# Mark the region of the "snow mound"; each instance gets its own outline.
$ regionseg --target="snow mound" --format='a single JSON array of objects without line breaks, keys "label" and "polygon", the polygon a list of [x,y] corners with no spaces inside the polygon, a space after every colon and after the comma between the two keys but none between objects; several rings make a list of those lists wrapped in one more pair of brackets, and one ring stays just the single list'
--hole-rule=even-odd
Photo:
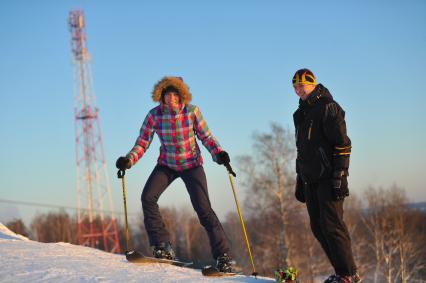
[{"label": "snow mound", "polygon": [[21,235],[15,233],[8,229],[5,225],[0,222],[0,239],[13,240],[23,240],[27,241],[29,240],[28,238]]},{"label": "snow mound", "polygon": [[126,283],[141,282],[157,283],[162,282],[183,282],[188,283],[211,282],[245,282],[254,283],[273,282],[272,278],[260,278],[256,279],[244,276],[239,276],[224,278],[211,278],[203,277],[200,270],[178,267],[165,264],[157,264],[137,265],[128,262],[123,255],[111,254],[96,249],[64,243],[41,243],[29,240],[12,232],[0,223],[0,282],[96,282]]}]

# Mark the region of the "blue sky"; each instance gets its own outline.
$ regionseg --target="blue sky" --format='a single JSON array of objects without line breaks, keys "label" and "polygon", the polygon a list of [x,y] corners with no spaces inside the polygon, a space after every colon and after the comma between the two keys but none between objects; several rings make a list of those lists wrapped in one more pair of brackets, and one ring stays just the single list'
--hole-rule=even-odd
[{"label": "blue sky", "polygon": [[[120,182],[115,177],[114,160],[132,147],[146,113],[155,106],[150,97],[153,84],[164,75],[178,75],[184,78],[193,93],[193,103],[200,107],[213,133],[232,157],[252,153],[252,132],[269,130],[269,122],[277,122],[293,130],[292,114],[299,103],[290,83],[294,71],[303,67],[310,68],[346,111],[348,132],[353,144],[350,174],[350,190],[360,193],[370,185],[387,187],[395,183],[405,188],[410,201],[425,201],[423,174],[424,169],[426,129],[423,108],[426,104],[423,80],[426,55],[426,2],[420,1],[235,1],[68,1],[0,1],[0,133],[0,198],[70,206],[76,206],[73,104],[73,73],[67,17],[71,9],[85,10],[89,51],[93,57],[93,78],[98,104],[105,151],[116,210],[122,210]],[[235,208],[225,169],[213,163],[207,151],[203,150],[212,203],[220,218]],[[155,163],[159,146],[157,138],[143,159],[127,174],[129,211],[140,211],[140,192]],[[178,180],[161,198],[160,205],[191,206],[182,182]],[[0,203],[0,214],[28,217],[45,209]],[[245,190],[240,186],[236,185],[243,199]]]}]

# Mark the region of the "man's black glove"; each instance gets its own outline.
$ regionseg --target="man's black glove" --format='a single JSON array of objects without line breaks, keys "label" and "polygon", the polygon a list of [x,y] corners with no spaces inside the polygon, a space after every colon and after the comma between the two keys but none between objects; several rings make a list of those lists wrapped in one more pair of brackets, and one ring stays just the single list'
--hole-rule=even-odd
[{"label": "man's black glove", "polygon": [[126,157],[119,157],[116,162],[116,167],[121,170],[131,169],[132,163],[130,159]]},{"label": "man's black glove", "polygon": [[332,184],[333,194],[334,200],[339,201],[337,200],[342,200],[346,197],[349,196],[349,191],[348,187],[347,174],[344,170],[340,170],[338,171],[334,171],[333,173]]},{"label": "man's black glove", "polygon": [[229,164],[230,162],[230,158],[227,152],[226,151],[223,151],[219,152],[216,156],[216,162],[220,165],[225,164]]},{"label": "man's black glove", "polygon": [[300,176],[297,175],[296,181],[295,196],[297,200],[303,203],[305,203],[306,202],[304,190],[304,185],[302,180]]}]

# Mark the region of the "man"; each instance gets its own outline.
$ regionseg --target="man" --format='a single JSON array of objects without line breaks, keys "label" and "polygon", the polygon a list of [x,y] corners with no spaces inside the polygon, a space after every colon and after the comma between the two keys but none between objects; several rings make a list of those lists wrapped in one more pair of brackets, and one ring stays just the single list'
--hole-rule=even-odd
[{"label": "man", "polygon": [[175,179],[180,177],[184,182],[190,197],[192,205],[208,235],[212,253],[217,262],[217,269],[222,272],[232,272],[231,259],[229,255],[229,246],[221,224],[211,206],[208,194],[206,175],[202,166],[203,160],[195,136],[197,136],[212,155],[214,161],[220,164],[226,164],[230,162],[229,156],[223,149],[211,133],[198,107],[190,104],[191,94],[188,87],[180,77],[164,77],[154,87],[151,98],[160,105],[150,110],[144,121],[134,147],[125,157],[120,157],[116,163],[117,168],[124,170],[128,169],[132,166],[144,155],[152,140],[154,133],[159,137],[161,144],[159,157],[156,166],[150,176],[143,190],[141,198],[144,215],[144,222],[151,246],[154,246],[153,255],[158,258],[174,259],[175,255],[170,242],[170,236],[161,217],[157,202],[160,196]]},{"label": "man", "polygon": [[309,69],[301,69],[296,72],[292,81],[296,94],[300,97],[299,106],[293,116],[296,130],[296,138],[297,154],[296,165],[297,179],[295,195],[299,201],[306,203],[312,231],[316,239],[318,240],[335,270],[335,274],[326,279],[324,283],[340,283],[361,282],[352,254],[350,237],[346,226],[343,220],[343,201],[349,194],[347,178],[349,166],[349,159],[351,151],[351,142],[346,132],[345,113],[341,107],[336,103],[328,90],[321,84],[317,84],[314,74]]}]

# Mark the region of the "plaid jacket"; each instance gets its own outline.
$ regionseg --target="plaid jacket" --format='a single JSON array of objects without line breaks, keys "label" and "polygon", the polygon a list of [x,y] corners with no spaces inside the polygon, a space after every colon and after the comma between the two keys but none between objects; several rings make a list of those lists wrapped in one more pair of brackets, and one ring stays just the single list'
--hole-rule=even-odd
[{"label": "plaid jacket", "polygon": [[182,105],[177,108],[172,108],[161,103],[160,105],[150,110],[144,121],[140,130],[140,134],[133,148],[127,155],[134,164],[141,158],[148,148],[153,138],[154,132],[157,133],[161,143],[160,152],[158,163],[177,171],[181,171],[202,165],[203,161],[200,150],[195,138],[195,134],[199,138],[212,155],[215,162],[216,156],[222,149],[219,143],[212,135],[198,107],[194,105]]}]

